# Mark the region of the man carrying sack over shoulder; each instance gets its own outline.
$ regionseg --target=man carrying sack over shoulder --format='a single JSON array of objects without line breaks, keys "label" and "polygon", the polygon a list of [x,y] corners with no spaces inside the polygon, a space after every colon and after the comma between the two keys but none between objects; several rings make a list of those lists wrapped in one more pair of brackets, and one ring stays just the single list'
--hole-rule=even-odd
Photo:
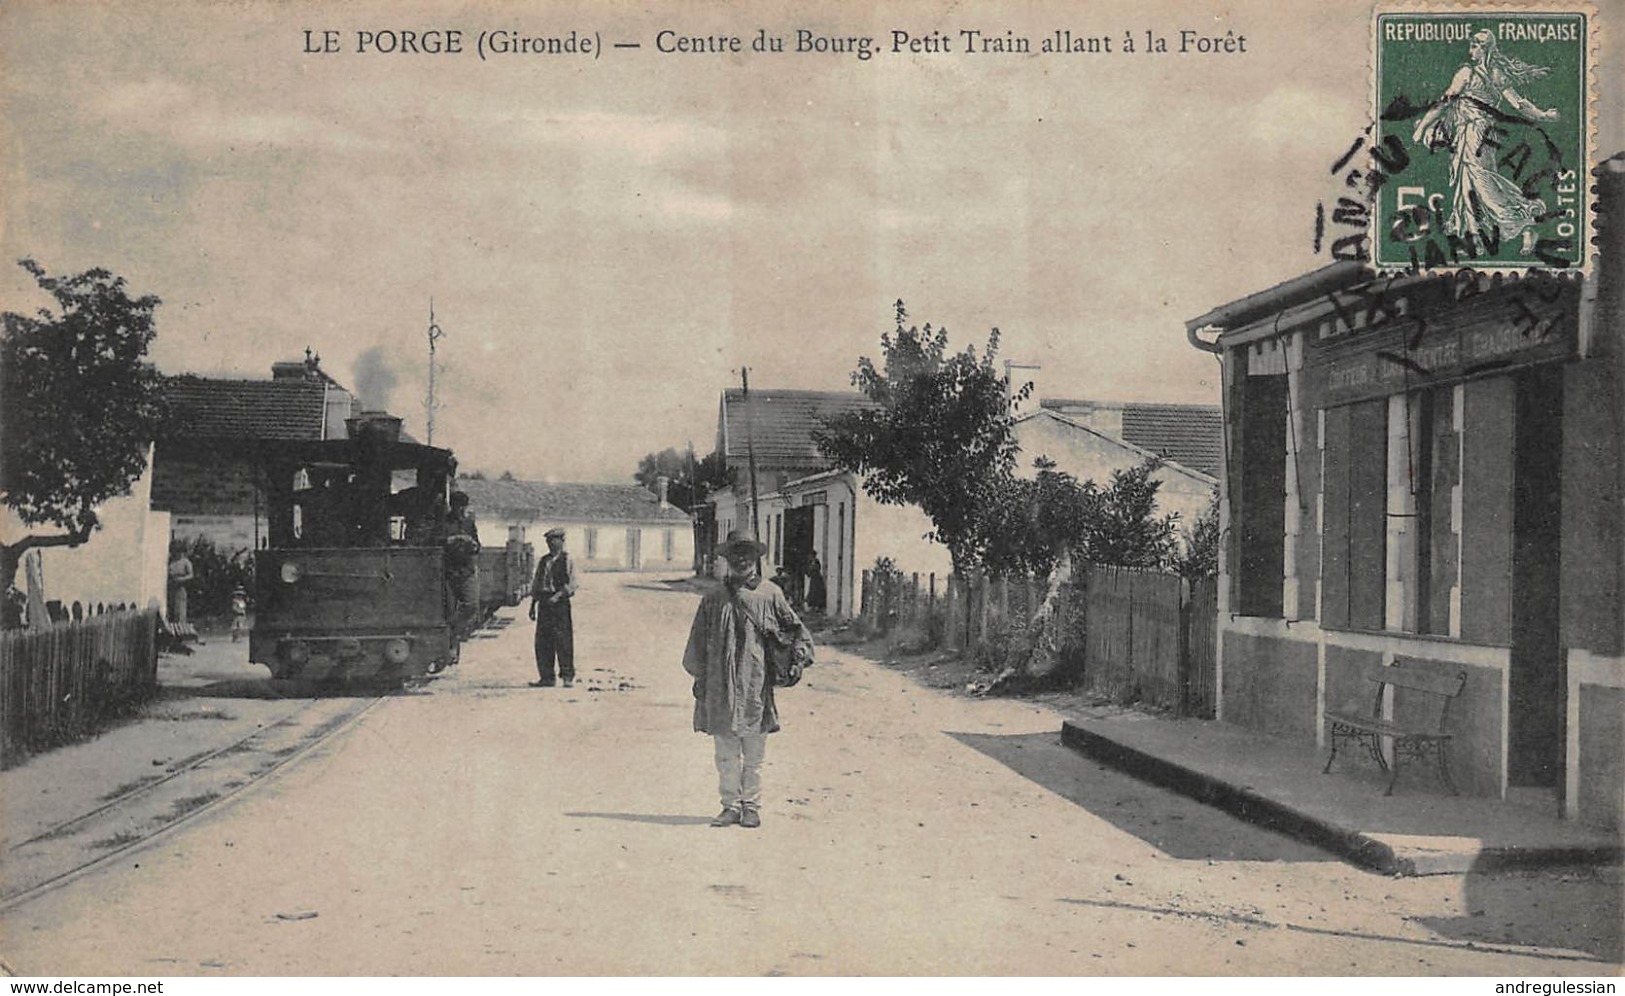
[{"label": "man carrying sack over shoulder", "polygon": [[[761,796],[760,769],[764,760],[766,735],[780,729],[774,699],[775,680],[786,686],[797,679],[788,672],[812,660],[812,638],[778,586],[761,578],[759,562],[766,547],[743,531],[734,531],[716,550],[729,566],[724,583],[704,596],[696,613],[682,662],[685,669],[694,679],[694,730],[713,737],[722,808],[711,825],[759,828]],[[782,658],[785,670],[775,676],[769,657]]]}]

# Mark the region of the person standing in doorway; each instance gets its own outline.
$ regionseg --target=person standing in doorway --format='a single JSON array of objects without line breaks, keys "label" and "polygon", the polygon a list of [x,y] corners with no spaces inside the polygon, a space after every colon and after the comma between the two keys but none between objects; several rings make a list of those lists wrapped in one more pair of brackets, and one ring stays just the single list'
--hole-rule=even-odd
[{"label": "person standing in doorway", "polygon": [[810,613],[823,614],[826,608],[827,598],[826,584],[821,563],[815,550],[808,552],[804,568],[806,575],[806,587],[805,602],[806,608]]},{"label": "person standing in doorway", "polygon": [[534,645],[538,679],[530,684],[534,687],[551,687],[560,679],[565,687],[573,686],[575,674],[571,601],[578,588],[575,564],[565,549],[565,530],[556,527],[543,534],[549,551],[538,563],[532,587],[529,617],[536,622]]},{"label": "person standing in doorway", "polygon": [[761,579],[759,561],[766,547],[743,531],[733,531],[717,551],[729,566],[723,584],[706,594],[698,607],[683,658],[683,667],[694,680],[694,730],[712,736],[722,808],[710,825],[759,828],[761,795],[760,769],[765,757],[766,735],[780,730],[767,661],[767,641],[795,644],[797,654],[811,661],[813,639],[777,585]]},{"label": "person standing in doorway", "polygon": [[182,626],[188,625],[188,611],[189,587],[195,576],[194,567],[186,552],[184,545],[176,544],[173,548],[171,559],[167,568],[170,621]]}]

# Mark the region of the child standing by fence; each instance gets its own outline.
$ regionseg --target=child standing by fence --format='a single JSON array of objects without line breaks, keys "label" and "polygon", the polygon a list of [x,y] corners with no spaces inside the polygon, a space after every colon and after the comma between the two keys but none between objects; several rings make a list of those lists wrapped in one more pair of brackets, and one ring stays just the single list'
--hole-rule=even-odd
[{"label": "child standing by fence", "polygon": [[231,608],[233,616],[231,630],[231,642],[238,642],[246,630],[247,594],[243,586],[239,585],[234,588],[231,598]]}]

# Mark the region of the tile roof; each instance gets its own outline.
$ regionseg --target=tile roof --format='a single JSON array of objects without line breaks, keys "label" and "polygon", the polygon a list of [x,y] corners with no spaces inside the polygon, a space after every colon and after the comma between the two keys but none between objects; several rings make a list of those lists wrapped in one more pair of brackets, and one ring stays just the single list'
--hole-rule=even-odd
[{"label": "tile roof", "polygon": [[226,380],[184,375],[168,378],[163,390],[170,407],[170,420],[165,435],[175,438],[282,439],[297,440],[322,438],[325,396],[325,387],[321,381],[269,380]]},{"label": "tile roof", "polygon": [[855,391],[828,392],[824,391],[761,389],[751,390],[748,405],[742,390],[730,388],[723,393],[719,426],[719,447],[729,459],[744,459],[747,455],[747,438],[753,446],[760,467],[820,465],[825,462],[812,441],[812,432],[831,416],[873,407],[875,403]]},{"label": "tile roof", "polygon": [[1123,416],[1123,437],[1125,441],[1149,450],[1192,469],[1218,477],[1223,466],[1223,415],[1220,406],[1146,404],[1130,403],[1125,405]]},{"label": "tile roof", "polygon": [[1085,399],[1044,399],[1041,403],[1042,408],[1054,411],[1092,425],[1094,413],[1108,409],[1121,413],[1121,433],[1107,433],[1191,469],[1215,477],[1220,475],[1223,463],[1223,409],[1217,405],[1167,404],[1133,402],[1098,402]]},{"label": "tile roof", "polygon": [[454,486],[470,495],[470,509],[476,513],[515,513],[546,521],[689,522],[689,515],[675,506],[660,507],[655,496],[640,485],[573,483],[552,483],[514,480],[483,480],[459,478]]}]

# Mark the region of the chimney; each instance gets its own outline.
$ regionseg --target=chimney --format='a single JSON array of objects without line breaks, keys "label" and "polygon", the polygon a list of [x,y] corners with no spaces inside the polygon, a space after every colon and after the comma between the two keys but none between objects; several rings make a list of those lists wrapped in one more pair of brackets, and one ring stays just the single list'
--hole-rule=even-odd
[{"label": "chimney", "polygon": [[383,411],[363,411],[358,415],[346,420],[349,438],[361,440],[365,442],[396,443],[399,439],[402,422],[402,418]]},{"label": "chimney", "polygon": [[670,507],[668,497],[670,478],[666,475],[658,475],[656,479],[656,487],[659,505],[662,510]]},{"label": "chimney", "polygon": [[[1030,412],[1039,411],[1041,398],[1039,375],[1042,366],[1037,363],[1007,360],[1004,364],[1006,379],[1006,394],[1011,414],[1016,414],[1018,408]],[[1032,383],[1032,388],[1024,402],[1016,402],[1015,397],[1022,387],[1028,383]]]}]

